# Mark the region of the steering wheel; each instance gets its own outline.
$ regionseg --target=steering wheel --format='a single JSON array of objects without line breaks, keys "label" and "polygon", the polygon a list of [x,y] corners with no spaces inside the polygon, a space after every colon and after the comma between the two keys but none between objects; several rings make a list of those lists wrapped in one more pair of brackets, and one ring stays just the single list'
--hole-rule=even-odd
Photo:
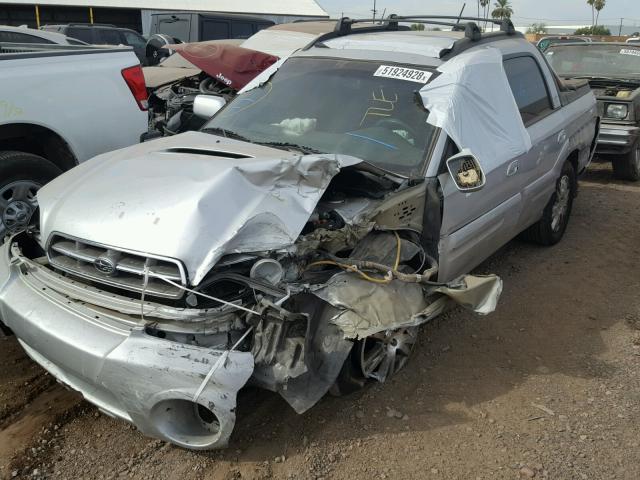
[{"label": "steering wheel", "polygon": [[[413,127],[410,126],[405,122],[396,118],[388,117],[380,120],[376,122],[374,126],[386,128],[390,130],[402,130],[406,131],[409,135],[415,142],[419,137]],[[404,140],[411,144],[409,140],[401,135],[398,135]]]}]

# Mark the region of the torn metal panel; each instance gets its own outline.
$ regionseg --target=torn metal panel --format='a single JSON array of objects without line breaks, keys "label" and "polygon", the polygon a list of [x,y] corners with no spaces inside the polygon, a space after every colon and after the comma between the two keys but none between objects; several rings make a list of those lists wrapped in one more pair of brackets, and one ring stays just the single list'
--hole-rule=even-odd
[{"label": "torn metal panel", "polygon": [[338,312],[335,308],[312,295],[302,294],[293,298],[290,307],[303,314],[291,314],[281,309],[271,307],[262,318],[256,328],[258,334],[252,351],[255,359],[255,368],[252,380],[256,384],[279,393],[297,413],[303,413],[317,403],[332,386],[353,346],[352,342],[344,338],[342,331],[329,320]]},{"label": "torn metal panel", "polygon": [[294,244],[331,180],[341,168],[359,163],[357,158],[338,155],[301,155],[280,150],[226,139],[199,132],[189,132],[182,135],[145,143],[124,151],[117,151],[97,157],[55,180],[40,190],[38,196],[41,214],[41,229],[43,241],[48,239],[54,228],[68,235],[106,245],[183,260],[192,284],[196,286],[224,254],[275,250]]},{"label": "torn metal panel", "polygon": [[388,283],[374,283],[349,273],[339,273],[334,276],[323,286],[312,292],[341,311],[330,320],[343,331],[346,338],[363,338],[387,330],[419,325],[428,321],[441,313],[454,302],[477,313],[486,314],[494,310],[502,289],[502,282],[499,277],[491,275],[484,277],[466,275],[456,282],[448,285],[423,285],[395,280]]},{"label": "torn metal panel", "polygon": [[483,47],[468,51],[456,56],[438,68],[439,75],[421,89],[419,93],[426,108],[430,111],[428,123],[441,128],[452,138],[459,148],[469,148],[487,170],[491,169],[530,150],[532,145],[530,137],[522,121],[520,113],[504,70],[502,54],[499,49],[492,47]]}]

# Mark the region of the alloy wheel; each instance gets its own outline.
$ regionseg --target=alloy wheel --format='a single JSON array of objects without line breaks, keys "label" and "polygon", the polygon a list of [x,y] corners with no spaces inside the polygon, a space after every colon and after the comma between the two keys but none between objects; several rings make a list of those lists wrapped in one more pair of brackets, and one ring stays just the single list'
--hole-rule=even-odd
[{"label": "alloy wheel", "polygon": [[40,185],[30,180],[20,180],[8,184],[0,188],[0,241],[7,235],[20,231],[28,226],[37,207],[36,193]]}]

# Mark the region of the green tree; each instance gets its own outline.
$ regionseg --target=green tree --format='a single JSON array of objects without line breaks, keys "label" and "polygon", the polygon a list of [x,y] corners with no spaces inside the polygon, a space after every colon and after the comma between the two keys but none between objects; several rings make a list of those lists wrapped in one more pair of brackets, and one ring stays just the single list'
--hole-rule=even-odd
[{"label": "green tree", "polygon": [[528,34],[546,34],[547,32],[547,28],[545,24],[543,23],[532,23],[528,28],[526,32]]},{"label": "green tree", "polygon": [[511,5],[509,0],[497,0],[494,4],[494,9],[491,14],[492,17],[498,19],[506,19],[510,18],[513,13],[513,9]]},{"label": "green tree", "polygon": [[589,35],[608,36],[612,34],[609,29],[603,26],[594,26],[592,27],[585,27],[577,29],[574,33],[574,35]]},{"label": "green tree", "polygon": [[411,30],[421,31],[425,30],[425,25],[421,23],[419,24],[415,24],[415,23],[410,26]]}]

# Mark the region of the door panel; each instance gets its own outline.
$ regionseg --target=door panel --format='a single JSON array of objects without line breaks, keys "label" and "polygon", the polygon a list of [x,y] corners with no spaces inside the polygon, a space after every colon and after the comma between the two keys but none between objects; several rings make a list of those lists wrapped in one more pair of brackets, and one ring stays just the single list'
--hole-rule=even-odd
[{"label": "door panel", "polygon": [[512,160],[496,166],[492,171],[485,171],[486,184],[481,190],[474,192],[460,192],[448,173],[441,174],[439,178],[443,195],[443,216],[439,248],[439,259],[440,269],[438,279],[444,282],[449,281],[462,274],[466,273],[479,264],[515,235],[522,208],[521,194],[516,175],[508,176],[507,170]]}]

